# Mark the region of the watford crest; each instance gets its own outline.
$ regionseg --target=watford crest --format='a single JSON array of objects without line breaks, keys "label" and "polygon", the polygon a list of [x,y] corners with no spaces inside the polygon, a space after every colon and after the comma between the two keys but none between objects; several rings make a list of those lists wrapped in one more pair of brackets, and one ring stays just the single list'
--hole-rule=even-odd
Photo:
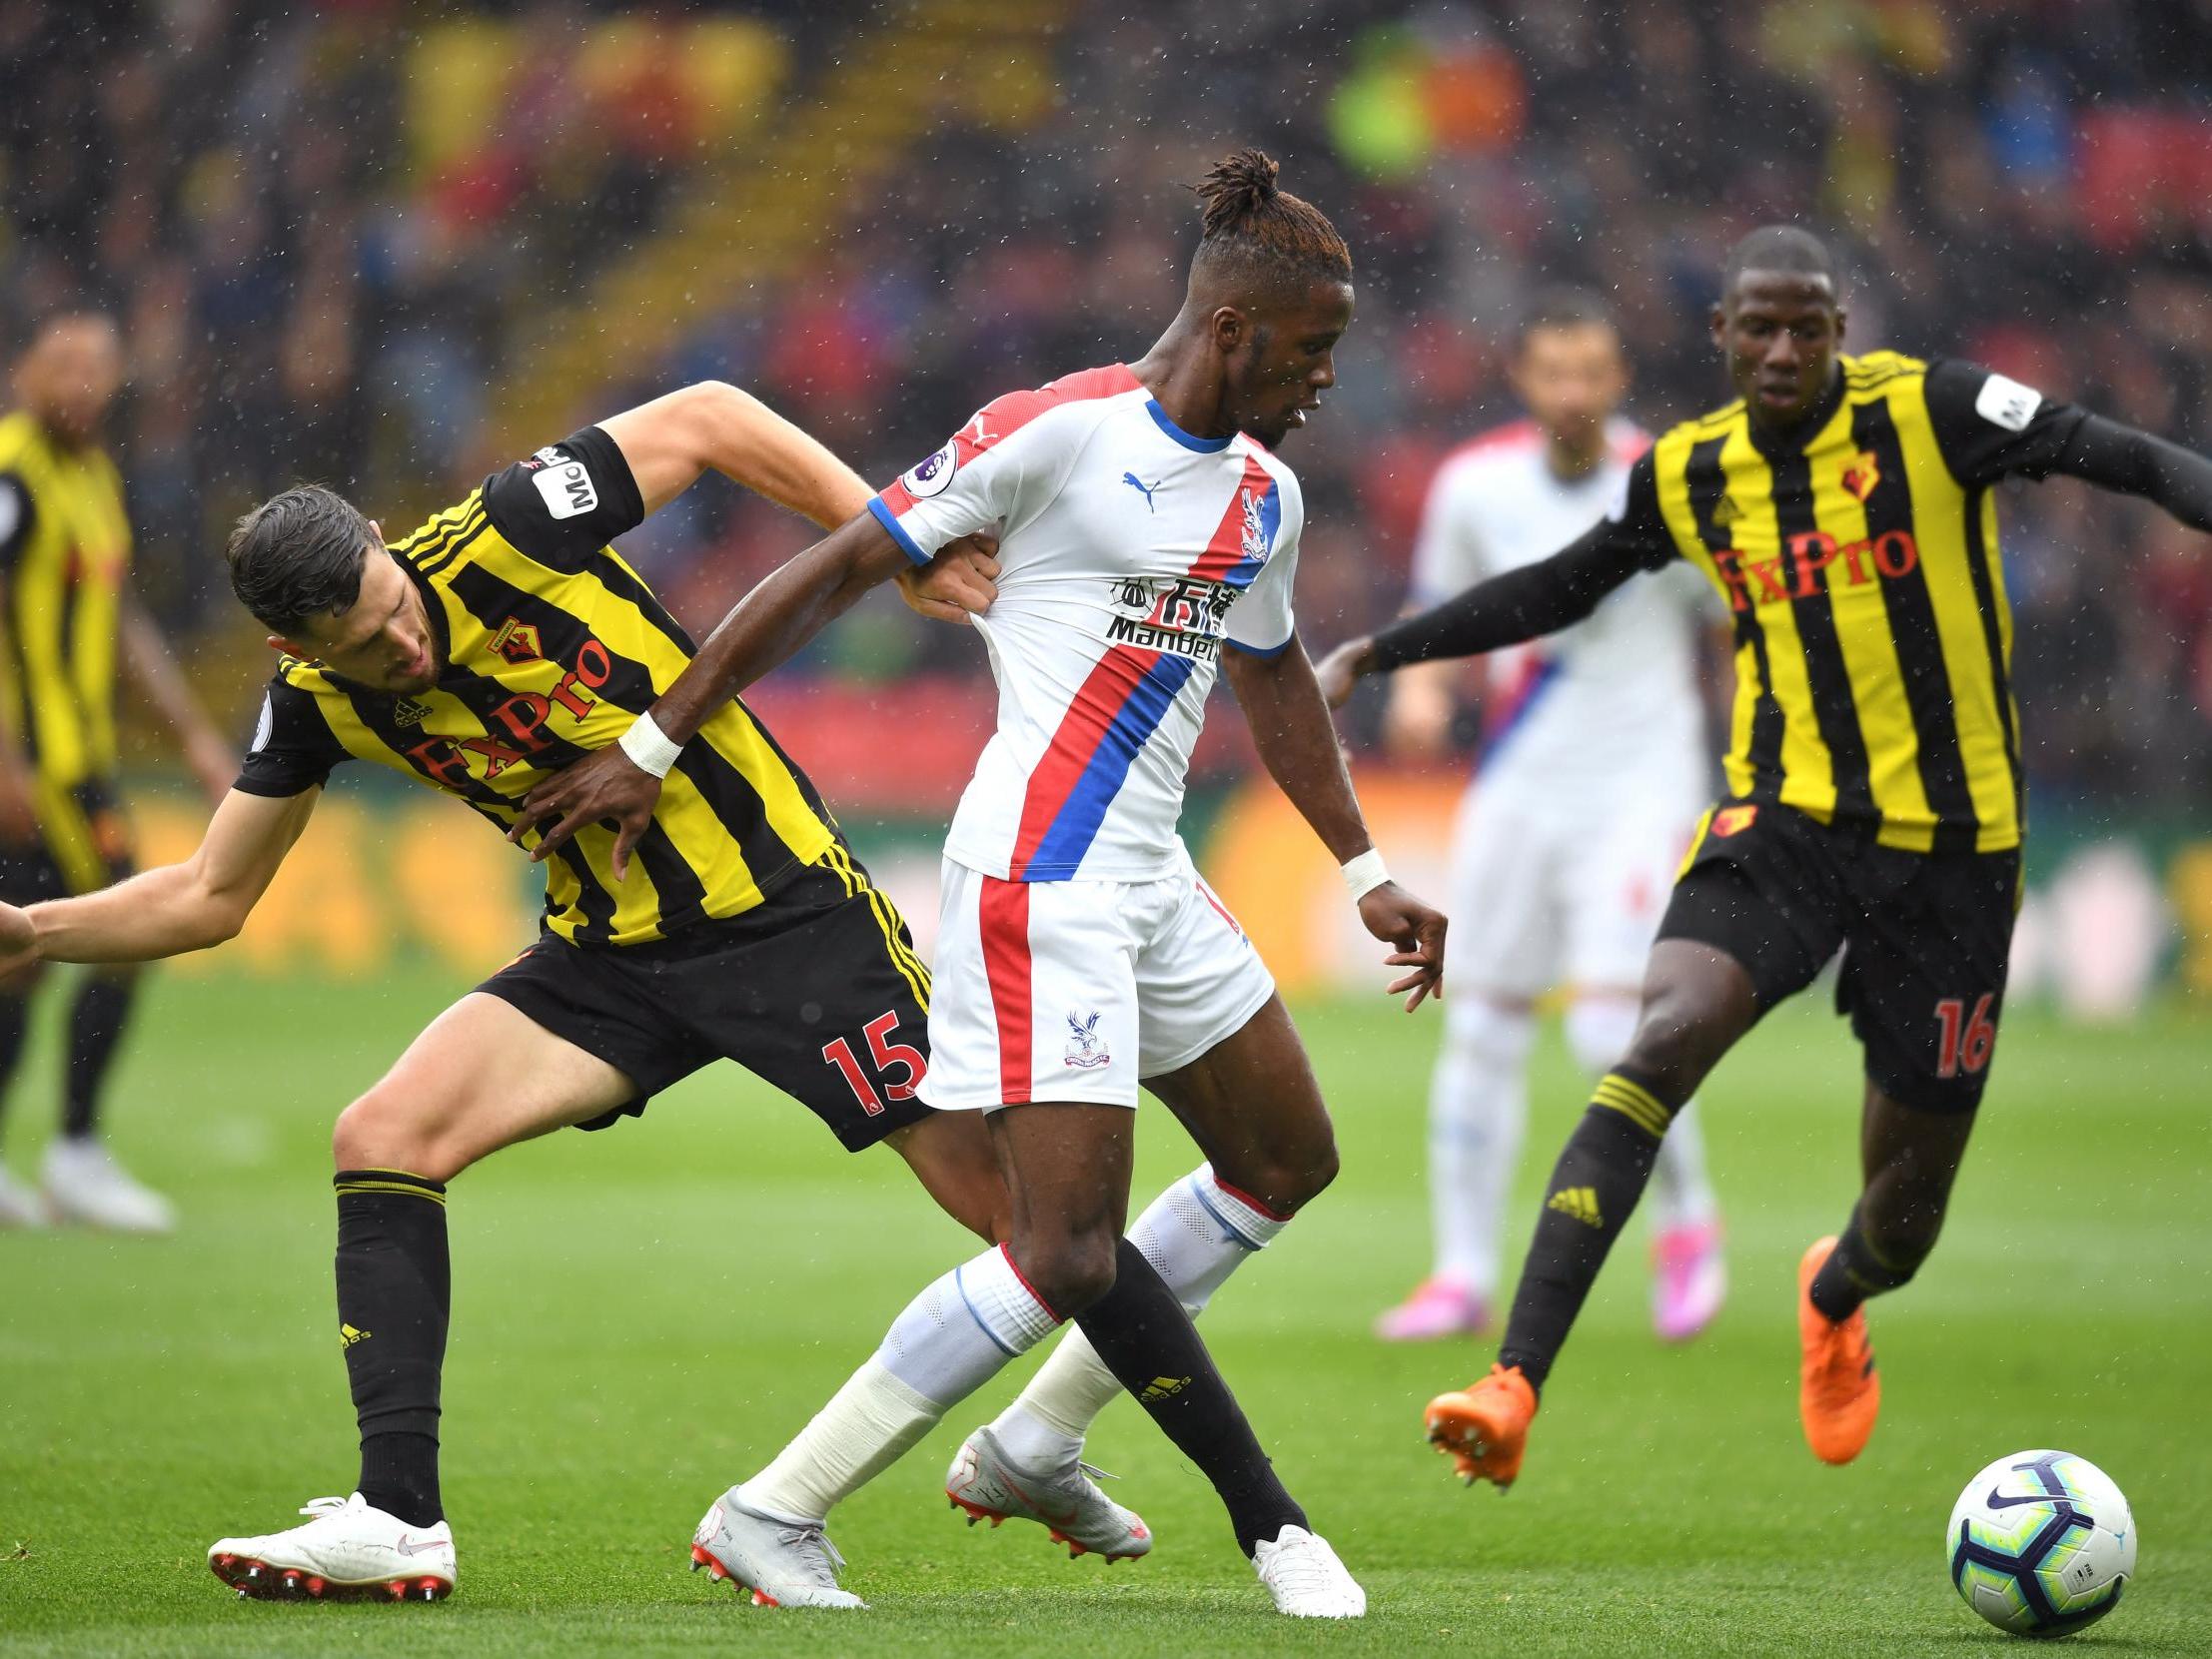
[{"label": "watford crest", "polygon": [[518,665],[543,658],[541,635],[536,625],[524,622],[511,616],[501,626],[490,642],[489,650],[509,663]]},{"label": "watford crest", "polygon": [[1840,480],[1843,488],[1863,504],[1879,484],[1881,475],[1877,458],[1871,450],[1862,450],[1844,470]]}]

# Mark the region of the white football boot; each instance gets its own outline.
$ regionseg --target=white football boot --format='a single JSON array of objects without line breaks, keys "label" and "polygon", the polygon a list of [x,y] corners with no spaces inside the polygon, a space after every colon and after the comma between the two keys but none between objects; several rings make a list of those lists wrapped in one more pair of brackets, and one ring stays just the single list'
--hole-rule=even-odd
[{"label": "white football boot", "polygon": [[358,1491],[349,1498],[320,1497],[299,1511],[314,1518],[305,1524],[272,1535],[220,1539],[209,1551],[210,1570],[244,1597],[275,1600],[327,1599],[340,1600],[436,1601],[452,1594],[458,1581],[455,1547],[449,1524],[442,1520],[431,1527],[415,1527],[369,1504]]},{"label": "white football boot", "polygon": [[1367,1596],[1325,1540],[1298,1526],[1286,1526],[1274,1542],[1258,1541],[1253,1559],[1257,1575],[1270,1592],[1280,1613],[1293,1617],[1344,1619],[1364,1617]]},{"label": "white football boot", "polygon": [[13,1177],[4,1168],[0,1168],[0,1228],[34,1229],[45,1226],[47,1218],[45,1209],[38,1195]]},{"label": "white football boot", "polygon": [[1011,1460],[989,1426],[970,1434],[948,1468],[944,1490],[953,1506],[966,1512],[969,1526],[987,1518],[995,1528],[1008,1518],[1030,1519],[1047,1527],[1052,1541],[1067,1544],[1071,1559],[1086,1553],[1100,1554],[1109,1562],[1144,1556],[1152,1547],[1153,1537],[1141,1517],[1107,1497],[1094,1478],[1112,1478],[1091,1465],[1076,1460],[1060,1471],[1036,1472]]},{"label": "white football boot", "polygon": [[92,1139],[57,1138],[47,1148],[42,1173],[46,1199],[56,1221],[80,1223],[112,1231],[142,1234],[166,1234],[174,1229],[174,1210],[168,1201],[131,1178],[101,1143]]},{"label": "white football boot", "polygon": [[704,1568],[716,1583],[729,1578],[750,1591],[753,1604],[763,1606],[865,1609],[864,1600],[838,1586],[836,1573],[846,1564],[818,1522],[797,1521],[763,1513],[744,1504],[735,1485],[710,1507],[695,1531],[690,1550],[692,1571]]}]

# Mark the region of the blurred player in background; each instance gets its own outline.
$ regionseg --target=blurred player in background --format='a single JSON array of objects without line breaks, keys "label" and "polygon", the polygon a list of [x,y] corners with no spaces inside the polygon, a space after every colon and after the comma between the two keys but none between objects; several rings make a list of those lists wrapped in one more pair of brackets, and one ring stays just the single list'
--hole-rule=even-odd
[{"label": "blurred player in background", "polygon": [[[1701,581],[1686,568],[1613,594],[1585,622],[1488,660],[1484,752],[1455,833],[1450,914],[1461,918],[1444,1045],[1432,1082],[1430,1151],[1435,1256],[1431,1276],[1376,1324],[1385,1340],[1423,1340],[1488,1330],[1497,1286],[1500,1231],[1525,1130],[1535,1001],[1556,986],[1566,989],[1565,1034],[1576,1061],[1595,1079],[1626,1051],[1634,1032],[1643,964],[1698,811],[1710,796],[1698,671],[1698,638],[1711,613]],[[1545,557],[1596,524],[1650,438],[1616,414],[1628,389],[1628,365],[1615,322],[1596,295],[1562,289],[1539,297],[1518,328],[1510,377],[1529,417],[1475,438],[1447,459],[1432,486],[1415,557],[1410,609],[1432,605],[1492,575]],[[1720,1235],[1696,1122],[1684,1107],[1659,1154],[1652,1315],[1661,1338],[1682,1340],[1705,1327],[1725,1293]],[[1428,759],[1449,753],[1461,667],[1441,660],[1409,667],[1393,680],[1385,737],[1401,757]]]},{"label": "blurred player in background", "polygon": [[[116,675],[120,664],[170,725],[202,786],[219,799],[233,769],[231,752],[192,696],[154,624],[129,587],[132,538],[121,477],[101,443],[101,424],[125,378],[122,342],[113,320],[89,309],[57,313],[38,325],[14,371],[15,410],[0,420],[0,900],[19,905],[99,888],[130,874],[132,845],[117,790]],[[61,1132],[45,1152],[40,1197],[0,1168],[0,1227],[36,1225],[46,1218],[146,1234],[169,1231],[174,1215],[168,1202],[127,1174],[97,1134],[103,1091],[129,1021],[137,980],[129,968],[109,968],[80,978],[68,1014]],[[0,1096],[13,1080],[25,1043],[35,967],[0,980]]]},{"label": "blurred player in background", "polygon": [[1992,490],[2003,478],[2067,475],[2155,502],[2192,527],[2212,530],[2212,460],[1961,361],[1841,354],[1845,322],[1834,265],[1821,242],[1792,226],[1765,226],[1730,251],[1709,326],[1737,400],[1667,431],[1636,465],[1605,519],[1559,552],[1331,653],[1323,680],[1340,701],[1359,674],[1500,648],[1576,623],[1633,577],[1687,560],[1716,586],[1734,618],[1738,682],[1723,797],[1702,821],[1650,956],[1636,1036],[1596,1091],[1557,1164],[1492,1373],[1431,1402],[1425,1426],[1467,1481],[1516,1479],[1542,1387],[1677,1114],[1712,1068],[1770,1008],[1804,988],[1841,951],[1837,998],[1863,1051],[1862,1192],[1840,1235],[1815,1241],[1799,1260],[1800,1416],[1808,1447],[1825,1463],[1849,1462],[1872,1435],[1882,1393],[1861,1303],[1909,1281],[1934,1247],[1993,1060],[2018,900],[2024,801],[2010,663],[2011,626]]},{"label": "blurred player in background", "polygon": [[[999,719],[947,836],[927,1100],[953,1117],[985,1116],[1014,1207],[1014,1237],[930,1283],[892,1325],[879,1349],[763,1473],[728,1490],[701,1522],[694,1557],[756,1584],[758,1517],[810,1529],[1004,1365],[1151,1262],[1193,1312],[1335,1176],[1334,1132],[1296,1030],[1251,942],[1198,875],[1178,832],[1190,756],[1217,671],[1239,699],[1268,772],[1341,863],[1364,926],[1393,946],[1412,1008],[1442,979],[1444,919],[1388,879],[1369,836],[1293,618],[1293,587],[1305,509],[1294,475],[1269,451],[1319,408],[1353,304],[1349,249],[1317,208],[1277,188],[1275,162],[1249,149],[1218,163],[1201,186],[1204,225],[1181,310],[1147,356],[997,399],[830,537],[786,564],[741,600],[638,726],[671,739],[794,651],[871,586],[987,528],[1003,538],[999,596],[980,618],[1000,692]],[[1244,1418],[1190,1387],[1215,1369],[1188,1318],[1154,1332],[1156,1373],[1130,1377],[1128,1347],[1067,1338],[1011,1411],[967,1438],[947,1477],[947,1494],[971,1515],[1035,1519],[1078,1547],[1127,1556],[1151,1547],[1138,1517],[1103,1496],[1079,1458],[1090,1420],[1126,1385],[1212,1481],[1278,1610],[1297,1617],[1360,1617],[1366,1596],[1282,1485]],[[550,846],[578,825],[639,822],[657,787],[629,745],[583,761],[532,795]],[[1168,1105],[1210,1160],[1124,1230],[1140,1084]]]}]

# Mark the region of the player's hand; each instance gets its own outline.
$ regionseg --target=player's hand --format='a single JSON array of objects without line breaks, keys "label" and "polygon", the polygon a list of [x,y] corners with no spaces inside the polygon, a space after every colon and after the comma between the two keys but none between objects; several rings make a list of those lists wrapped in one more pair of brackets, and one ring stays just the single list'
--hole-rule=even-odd
[{"label": "player's hand", "polygon": [[587,824],[611,820],[617,831],[610,862],[617,883],[625,878],[629,854],[649,824],[661,789],[661,780],[637,766],[618,745],[609,745],[585,756],[539,785],[527,797],[508,839],[519,846],[528,832],[542,825],[538,842],[531,854],[534,863],[544,861]]},{"label": "player's hand", "polygon": [[1390,994],[1409,993],[1405,1006],[1410,1013],[1427,998],[1442,995],[1447,918],[1391,881],[1371,890],[1358,902],[1362,922],[1377,939],[1397,947],[1385,960],[1386,965],[1415,970],[1388,986]]},{"label": "player's hand", "polygon": [[0,902],[0,980],[37,959],[37,937],[35,927],[26,910]]},{"label": "player's hand", "polygon": [[948,543],[926,566],[904,568],[895,577],[903,600],[916,612],[932,619],[966,625],[971,615],[984,613],[995,599],[999,564],[995,556],[997,540],[986,533]]},{"label": "player's hand", "polygon": [[1350,697],[1357,681],[1361,676],[1375,671],[1372,636],[1362,636],[1340,645],[1328,653],[1317,667],[1316,672],[1324,697],[1331,708],[1341,707]]},{"label": "player's hand", "polygon": [[185,756],[187,763],[212,802],[220,803],[228,793],[239,772],[239,764],[230,747],[212,732],[197,732],[185,743]]}]

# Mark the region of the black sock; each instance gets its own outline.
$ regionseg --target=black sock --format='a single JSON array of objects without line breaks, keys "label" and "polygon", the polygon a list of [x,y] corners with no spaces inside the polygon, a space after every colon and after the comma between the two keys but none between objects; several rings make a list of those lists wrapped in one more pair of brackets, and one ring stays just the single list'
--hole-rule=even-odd
[{"label": "black sock", "polygon": [[413,1526],[430,1526],[443,1518],[438,1462],[441,1375],[450,1311],[450,1273],[444,1186],[403,1172],[353,1169],[335,1176],[339,1213],[336,1276],[341,1335],[362,1437],[361,1493],[368,1502]]},{"label": "black sock", "polygon": [[135,996],[136,976],[94,975],[87,977],[78,989],[70,1017],[62,1135],[80,1139],[92,1135],[103,1085],[119,1047]]},{"label": "black sock", "polygon": [[1859,1207],[1854,1205],[1850,1220],[1833,1250],[1816,1273],[1806,1293],[1816,1309],[1833,1322],[1847,1319],[1868,1297],[1893,1289],[1910,1280],[1919,1263],[1915,1260],[1908,1264],[1884,1259],[1869,1244],[1862,1233]]},{"label": "black sock", "polygon": [[1115,1287],[1075,1317],[1103,1362],[1154,1418],[1171,1442],[1205,1473],[1226,1505],[1240,1547],[1250,1557],[1258,1540],[1275,1541],[1285,1525],[1307,1526],[1307,1516],[1286,1491],[1179,1300],[1141,1250],[1125,1239],[1119,1243]]},{"label": "black sock", "polygon": [[1650,1180],[1664,1129],[1674,1109],[1661,1103],[1638,1077],[1617,1070],[1603,1079],[1556,1165],[1511,1311],[1498,1362],[1518,1367],[1540,1392],[1613,1244],[1627,1223]]},{"label": "black sock", "polygon": [[6,1095],[17,1068],[28,1029],[29,999],[23,994],[0,993],[0,1107],[4,1107]]}]

